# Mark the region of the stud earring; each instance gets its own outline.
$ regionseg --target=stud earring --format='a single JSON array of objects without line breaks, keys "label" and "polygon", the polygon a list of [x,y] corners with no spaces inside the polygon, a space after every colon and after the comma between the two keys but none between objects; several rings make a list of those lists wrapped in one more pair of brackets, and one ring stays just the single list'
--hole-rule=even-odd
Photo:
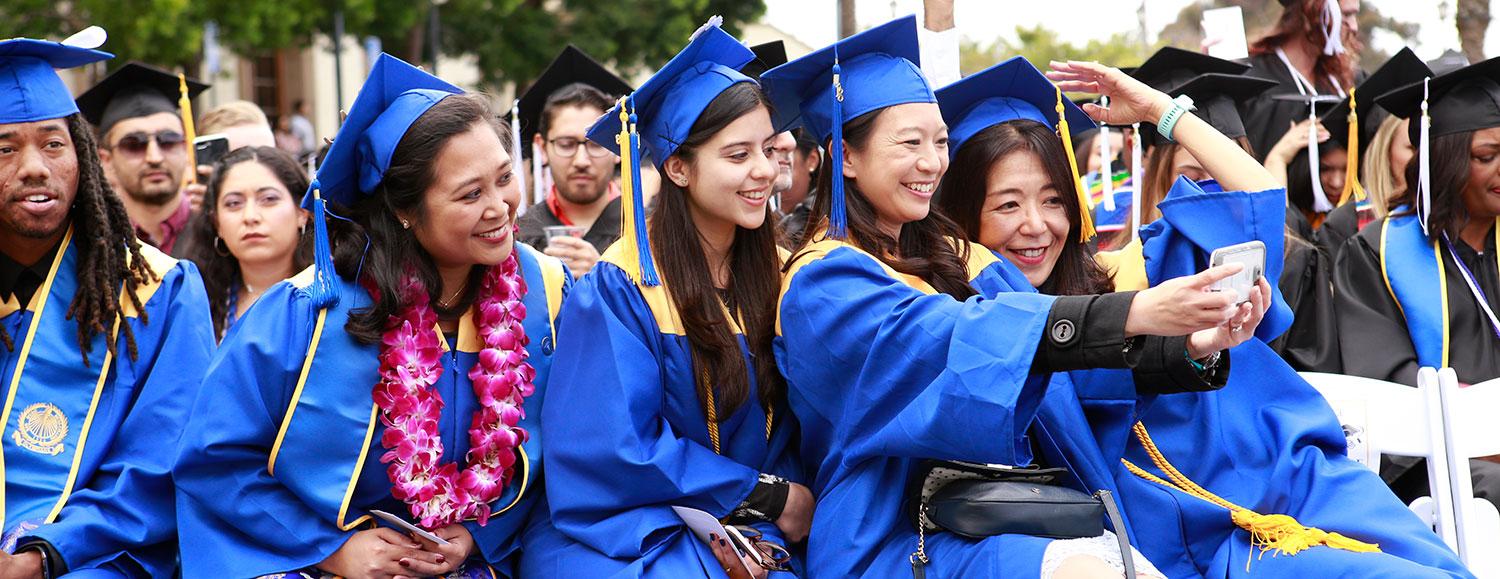
[{"label": "stud earring", "polygon": [[403,229],[409,229],[410,225],[408,221],[406,219],[402,219],[401,222]]}]

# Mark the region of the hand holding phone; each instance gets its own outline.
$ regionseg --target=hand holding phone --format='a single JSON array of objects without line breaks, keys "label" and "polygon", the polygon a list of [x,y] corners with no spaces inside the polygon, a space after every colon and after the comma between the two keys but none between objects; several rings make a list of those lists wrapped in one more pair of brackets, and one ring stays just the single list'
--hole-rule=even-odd
[{"label": "hand holding phone", "polygon": [[1266,261],[1266,247],[1261,241],[1257,240],[1220,248],[1211,253],[1210,268],[1230,263],[1241,263],[1245,268],[1240,272],[1210,285],[1210,291],[1220,291],[1231,288],[1237,292],[1236,306],[1249,301],[1251,290],[1263,275]]}]

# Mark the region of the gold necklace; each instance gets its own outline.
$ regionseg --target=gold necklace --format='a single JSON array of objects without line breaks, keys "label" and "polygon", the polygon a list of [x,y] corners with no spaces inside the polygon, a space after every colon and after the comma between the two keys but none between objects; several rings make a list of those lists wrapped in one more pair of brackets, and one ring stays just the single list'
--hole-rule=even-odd
[{"label": "gold necklace", "polygon": [[440,299],[436,302],[438,306],[444,309],[448,309],[452,306],[452,302],[458,298],[467,287],[468,280],[467,276],[463,282],[451,296],[446,299]]}]

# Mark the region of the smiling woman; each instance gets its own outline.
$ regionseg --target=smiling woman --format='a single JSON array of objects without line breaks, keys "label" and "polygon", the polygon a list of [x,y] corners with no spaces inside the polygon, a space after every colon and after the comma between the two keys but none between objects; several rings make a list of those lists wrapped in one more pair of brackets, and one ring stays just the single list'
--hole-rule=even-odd
[{"label": "smiling woman", "polygon": [[297,207],[309,183],[304,169],[288,154],[272,147],[245,147],[234,151],[217,162],[203,202],[206,209],[198,214],[191,225],[187,256],[203,271],[216,335],[221,340],[228,329],[270,286],[307,267],[312,261],[313,238],[306,228],[308,212]]}]

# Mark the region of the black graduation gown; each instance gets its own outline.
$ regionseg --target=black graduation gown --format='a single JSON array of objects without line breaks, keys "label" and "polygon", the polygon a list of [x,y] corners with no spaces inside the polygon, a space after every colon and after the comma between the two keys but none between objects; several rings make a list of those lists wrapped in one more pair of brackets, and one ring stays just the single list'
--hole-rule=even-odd
[{"label": "black graduation gown", "polygon": [[1268,345],[1297,371],[1307,371],[1337,373],[1342,372],[1339,338],[1335,317],[1328,260],[1322,252],[1312,245],[1302,240],[1288,239],[1284,265],[1279,281],[1279,289],[1294,313],[1294,321],[1289,330]]},{"label": "black graduation gown", "polygon": [[[1250,57],[1244,61],[1253,67],[1244,74],[1277,82],[1278,86],[1241,102],[1240,111],[1249,141],[1258,160],[1263,162],[1266,154],[1286,132],[1294,122],[1307,118],[1308,112],[1306,104],[1298,101],[1273,99],[1276,95],[1298,94],[1297,85],[1288,69],[1275,52]],[[1355,71],[1356,81],[1362,81],[1366,75],[1361,71]],[[1311,79],[1321,87],[1327,82]]]},{"label": "black graduation gown", "polygon": [[1328,257],[1330,263],[1337,259],[1339,252],[1347,241],[1359,231],[1359,214],[1357,210],[1357,203],[1350,201],[1336,208],[1330,212],[1316,233],[1315,245]]},{"label": "black graduation gown", "polygon": [[[1406,319],[1387,287],[1379,258],[1380,226],[1376,221],[1353,237],[1336,260],[1334,284],[1339,339],[1342,346],[1342,360],[1345,373],[1412,385],[1416,385],[1418,365],[1416,349],[1407,328]],[[1471,293],[1451,255],[1444,251],[1443,255],[1451,331],[1449,363],[1455,370],[1460,382],[1473,384],[1500,377],[1500,339],[1491,328],[1488,319]],[[1487,237],[1483,254],[1475,251],[1460,240],[1454,240],[1454,246],[1487,297],[1491,308],[1500,310],[1500,269],[1497,265],[1494,229]]]}]

